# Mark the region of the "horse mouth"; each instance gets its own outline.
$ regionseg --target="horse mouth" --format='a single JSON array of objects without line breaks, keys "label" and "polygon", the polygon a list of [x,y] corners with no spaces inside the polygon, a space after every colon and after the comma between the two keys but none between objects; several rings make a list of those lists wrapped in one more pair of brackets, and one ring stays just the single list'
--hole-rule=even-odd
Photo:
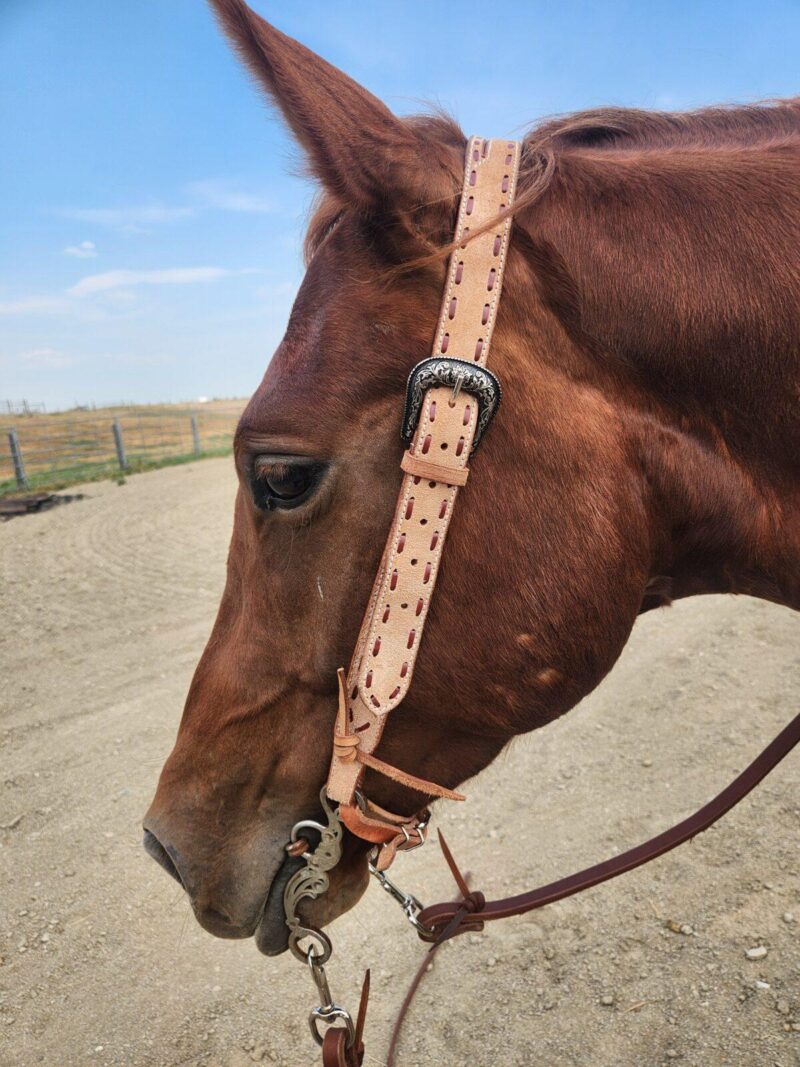
[{"label": "horse mouth", "polygon": [[268,956],[276,956],[282,954],[288,947],[289,930],[284,909],[284,893],[289,880],[306,862],[300,857],[293,857],[286,855],[272,881],[265,900],[262,912],[253,935],[260,952]]}]

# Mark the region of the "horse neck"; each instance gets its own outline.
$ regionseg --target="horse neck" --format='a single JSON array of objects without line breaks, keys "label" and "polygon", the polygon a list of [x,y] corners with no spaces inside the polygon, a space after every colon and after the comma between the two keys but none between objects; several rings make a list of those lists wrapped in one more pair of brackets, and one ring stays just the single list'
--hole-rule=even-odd
[{"label": "horse neck", "polygon": [[[655,548],[653,595],[643,607],[700,592],[742,592],[800,608],[800,484],[798,480],[800,421],[797,417],[797,384],[800,371],[800,280],[794,267],[800,232],[800,198],[786,175],[798,165],[798,149],[789,152],[704,153],[675,162],[668,154],[605,171],[595,160],[580,176],[592,185],[593,203],[566,184],[553,189],[522,225],[521,250],[531,272],[537,300],[555,317],[571,343],[565,372],[595,380],[617,408],[647,484]],[[758,189],[758,195],[745,203],[742,188]],[[604,210],[597,210],[596,197],[602,194]]]}]

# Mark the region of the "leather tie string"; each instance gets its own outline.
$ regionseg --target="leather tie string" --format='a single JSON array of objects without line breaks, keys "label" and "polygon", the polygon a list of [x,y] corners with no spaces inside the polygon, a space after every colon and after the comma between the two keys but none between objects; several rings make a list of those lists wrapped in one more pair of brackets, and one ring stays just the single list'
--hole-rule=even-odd
[{"label": "leather tie string", "polygon": [[347,734],[347,702],[345,688],[345,671],[340,667],[337,671],[339,694],[336,730],[334,734],[334,752],[338,759],[346,763],[357,761],[383,775],[413,790],[428,795],[456,801],[463,801],[467,798],[460,793],[424,779],[419,778],[392,766],[364,751],[360,747],[360,739],[358,734]]},{"label": "leather tie string", "polygon": [[[482,911],[486,902],[485,896],[482,892],[470,889],[465,877],[461,872],[442,833],[439,829],[437,833],[440,847],[462,897],[457,910],[450,921],[436,938],[431,951],[457,934],[462,924],[470,915]],[[484,925],[481,920],[469,922],[469,929],[475,931],[482,930]]]}]

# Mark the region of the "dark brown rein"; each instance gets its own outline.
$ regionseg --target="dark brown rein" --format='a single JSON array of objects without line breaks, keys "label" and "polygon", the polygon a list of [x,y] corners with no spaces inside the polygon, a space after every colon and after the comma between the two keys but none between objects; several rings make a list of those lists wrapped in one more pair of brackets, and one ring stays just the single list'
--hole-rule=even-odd
[{"label": "dark brown rein", "polygon": [[[440,845],[461,893],[459,900],[434,904],[423,909],[416,918],[423,930],[417,929],[421,940],[433,941],[431,953],[451,937],[482,929],[486,922],[521,915],[596,886],[659,857],[708,829],[748,795],[800,742],[800,712],[771,743],[718,795],[692,815],[645,842],[619,855],[563,878],[522,894],[487,902],[482,892],[469,890],[466,876],[461,874],[441,832],[439,836]],[[415,995],[425,975],[429,961],[425,957],[417,971],[396,1017],[385,1067],[393,1067],[402,1027]]]},{"label": "dark brown rein", "polygon": [[[431,931],[430,940],[440,943],[458,934],[479,928],[486,922],[523,914],[600,884],[657,858],[709,828],[738,803],[793,750],[800,740],[800,712],[763,751],[717,796],[689,817],[647,841],[619,855],[536,889],[519,895],[487,902],[482,894],[468,892],[464,901],[438,903],[425,908],[418,916],[419,923]],[[443,842],[446,857],[453,870],[452,856]]]}]

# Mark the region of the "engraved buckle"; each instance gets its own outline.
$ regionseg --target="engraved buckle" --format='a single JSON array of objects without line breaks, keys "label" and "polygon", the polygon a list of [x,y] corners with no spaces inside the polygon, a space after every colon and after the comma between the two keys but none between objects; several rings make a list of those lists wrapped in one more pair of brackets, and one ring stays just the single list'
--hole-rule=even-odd
[{"label": "engraved buckle", "polygon": [[429,389],[443,386],[452,388],[454,402],[460,391],[468,393],[476,399],[478,406],[478,416],[471,451],[475,451],[498,408],[502,397],[500,382],[494,374],[485,368],[464,360],[437,356],[424,359],[412,369],[408,379],[401,435],[402,439],[407,442],[412,439],[418,424],[425,396]]}]

